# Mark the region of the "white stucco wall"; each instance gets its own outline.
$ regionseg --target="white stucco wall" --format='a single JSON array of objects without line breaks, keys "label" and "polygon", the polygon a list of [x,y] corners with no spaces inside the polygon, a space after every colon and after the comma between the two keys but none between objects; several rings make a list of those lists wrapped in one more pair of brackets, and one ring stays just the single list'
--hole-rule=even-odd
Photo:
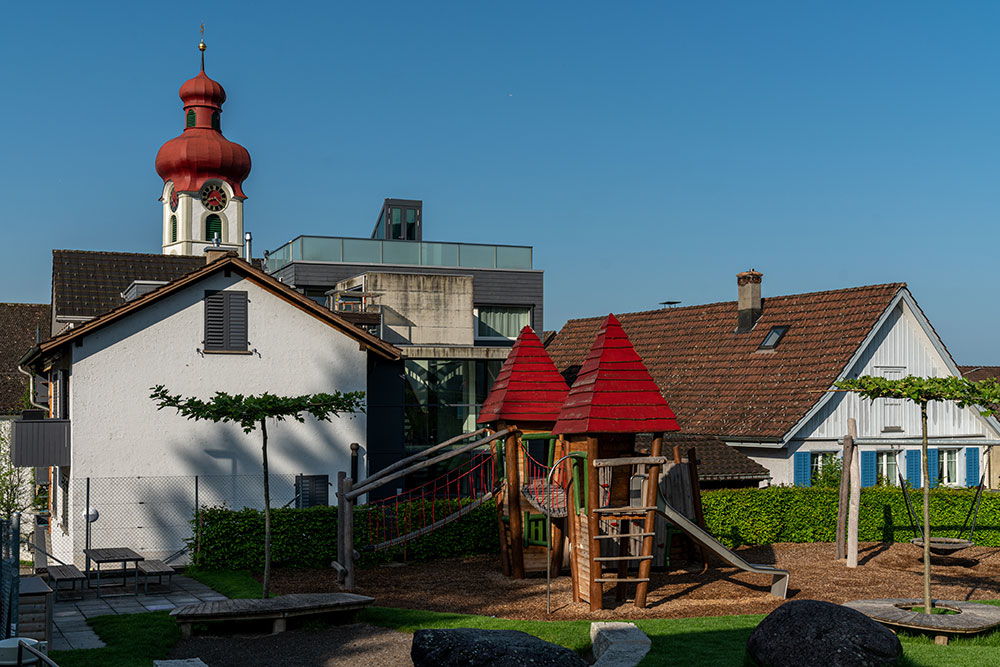
[{"label": "white stucco wall", "polygon": [[[70,409],[72,436],[72,489],[70,513],[76,554],[82,547],[83,483],[91,476],[91,504],[103,513],[94,530],[111,531],[115,523],[177,522],[179,518],[165,519],[161,515],[178,513],[190,520],[193,497],[193,476],[198,474],[201,504],[239,503],[240,493],[256,495],[261,473],[261,432],[244,433],[236,425],[186,420],[171,409],[158,411],[149,396],[151,387],[163,383],[171,393],[209,398],[213,392],[295,394],[366,390],[367,353],[359,349],[358,342],[238,275],[228,278],[219,273],[83,338],[82,346],[72,348],[73,364],[70,386]],[[366,417],[362,414],[320,422],[307,415],[305,423],[290,421],[269,423],[269,465],[276,478],[271,497],[290,500],[293,474],[327,474],[333,482],[339,470],[349,470],[351,441],[365,444]],[[249,296],[248,334],[252,355],[201,353],[204,328],[204,291],[224,289],[245,290]],[[129,514],[117,506],[141,498],[146,512],[117,519],[114,513]],[[70,546],[53,527],[53,545],[65,555]],[[110,532],[97,541],[95,534],[94,546],[125,546],[104,541],[125,539]],[[136,482],[135,477],[173,478]],[[154,551],[157,544],[139,545]],[[115,482],[104,478],[132,478]]]}]

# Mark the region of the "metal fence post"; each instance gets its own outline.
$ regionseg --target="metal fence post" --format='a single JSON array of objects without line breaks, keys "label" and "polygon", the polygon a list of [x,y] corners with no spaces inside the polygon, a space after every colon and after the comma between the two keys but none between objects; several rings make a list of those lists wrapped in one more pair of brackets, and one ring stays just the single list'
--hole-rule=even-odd
[{"label": "metal fence post", "polygon": [[85,501],[86,505],[84,517],[85,525],[85,553],[86,557],[85,564],[85,569],[88,583],[90,576],[90,558],[88,553],[91,546],[91,531],[90,508],[90,477],[86,477],[86,486]]},{"label": "metal fence post", "polygon": [[196,561],[200,555],[201,522],[200,504],[199,495],[199,476],[195,475],[195,482],[194,494],[195,506],[195,521],[196,543]]},{"label": "metal fence post", "polygon": [[356,483],[358,481],[359,463],[359,451],[360,447],[359,443],[351,443],[350,447],[351,453],[351,479],[352,483]]}]

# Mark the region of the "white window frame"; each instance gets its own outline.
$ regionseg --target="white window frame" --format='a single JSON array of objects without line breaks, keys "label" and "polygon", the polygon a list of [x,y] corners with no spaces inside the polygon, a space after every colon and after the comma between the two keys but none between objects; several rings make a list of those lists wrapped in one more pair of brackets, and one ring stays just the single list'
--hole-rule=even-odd
[{"label": "white window frame", "polygon": [[[876,452],[876,481],[880,477],[886,480],[892,485],[898,485],[899,462],[898,450],[880,450]],[[888,462],[891,457],[895,470],[891,476],[888,472]]]},{"label": "white window frame", "polygon": [[505,336],[484,336],[480,335],[479,330],[480,321],[479,317],[480,309],[499,308],[522,309],[527,310],[527,325],[531,327],[533,310],[532,306],[518,304],[510,305],[488,304],[474,307],[473,312],[473,331],[475,340],[486,341],[512,341],[516,339],[520,331],[509,337]]},{"label": "white window frame", "polygon": [[823,467],[837,458],[838,452],[831,450],[818,450],[814,451],[810,451],[810,484],[821,471]]},{"label": "white window frame", "polygon": [[[882,398],[882,405],[882,432],[903,432],[903,399],[893,398]],[[902,379],[906,374],[906,366],[875,366],[875,375],[888,379]]]},{"label": "white window frame", "polygon": [[[942,486],[961,486],[961,474],[959,468],[959,448],[938,448],[938,470],[939,474],[938,483]],[[951,456],[954,460],[954,479],[946,479],[947,467],[947,460]]]}]

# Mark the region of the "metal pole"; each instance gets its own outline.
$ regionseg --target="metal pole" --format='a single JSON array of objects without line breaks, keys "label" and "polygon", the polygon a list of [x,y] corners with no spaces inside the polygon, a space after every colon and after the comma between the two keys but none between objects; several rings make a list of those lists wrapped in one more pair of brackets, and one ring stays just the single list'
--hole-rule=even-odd
[{"label": "metal pole", "polygon": [[91,547],[91,532],[90,509],[90,478],[86,477],[86,509],[84,518],[86,526],[85,535],[85,547],[86,561],[85,568],[88,581],[89,581],[90,569],[90,558],[88,552]]},{"label": "metal pole", "polygon": [[297,477],[297,486],[295,500],[295,507],[300,510],[303,506],[304,481],[304,477],[303,473],[299,473]]},{"label": "metal pole", "polygon": [[[551,566],[550,558],[551,540],[551,515],[546,511],[546,536],[547,534],[546,546],[547,580],[546,587],[546,606],[547,614],[551,614],[550,602]],[[555,462],[548,472],[546,482],[546,489],[551,489],[551,482],[553,473],[562,462],[573,457],[579,457],[585,454],[582,452],[571,452]],[[569,499],[567,497],[567,512],[569,520],[573,520],[575,511],[575,506],[571,511]],[[554,496],[550,493],[548,494],[550,499]],[[573,556],[574,551],[571,551],[571,559]],[[573,586],[576,586],[576,582],[573,582]]]},{"label": "metal pole", "polygon": [[350,447],[351,451],[351,475],[350,475],[352,483],[356,483],[358,479],[359,465],[359,453],[360,445],[357,443],[351,443]]},{"label": "metal pole", "polygon": [[199,476],[196,474],[194,481],[195,520],[196,540],[196,555],[200,555],[200,541],[201,531],[200,510],[199,487]]}]

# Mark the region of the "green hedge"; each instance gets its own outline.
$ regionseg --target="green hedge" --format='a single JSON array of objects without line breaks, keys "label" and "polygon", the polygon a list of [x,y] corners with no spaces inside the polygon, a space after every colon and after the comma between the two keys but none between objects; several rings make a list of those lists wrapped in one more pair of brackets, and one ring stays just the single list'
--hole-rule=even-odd
[{"label": "green hedge", "polygon": [[[707,529],[728,547],[786,542],[831,542],[835,540],[838,491],[830,488],[772,487],[764,489],[709,490],[701,494]],[[370,533],[377,532],[376,515],[366,506],[355,507],[355,548],[362,553],[362,565],[398,559],[420,560],[499,552],[495,505],[488,501],[468,515],[404,546],[376,553],[366,549],[373,541]],[[197,567],[260,570],[263,562],[263,512],[246,509],[204,508],[202,512],[201,549],[196,551],[193,539],[190,545]],[[337,508],[331,506],[305,509],[272,509],[272,545],[273,563],[294,567],[327,567],[336,557]],[[860,541],[906,542],[914,536],[900,488],[874,487],[862,489],[859,534]],[[931,492],[931,523],[933,536],[955,537],[975,499],[975,489],[936,489]],[[982,546],[1000,546],[1000,493],[984,492],[978,518],[974,542]],[[417,501],[397,507],[400,516],[430,514],[430,503]],[[435,501],[435,517],[441,517],[457,509],[457,501]],[[922,491],[910,490],[915,512],[921,513]]]},{"label": "green hedge", "polygon": [[[838,490],[831,488],[772,487],[764,489],[714,490],[702,492],[702,500],[707,529],[726,546],[759,545],[783,542],[834,542],[836,537]],[[892,487],[870,487],[861,490],[859,540],[892,542],[907,541],[914,537],[901,489]],[[933,489],[931,493],[930,509],[932,536],[956,537],[975,498],[975,489]],[[1000,494],[984,491],[977,522],[975,542],[983,546],[1000,546]],[[914,510],[922,518],[922,490],[909,491]]]},{"label": "green hedge", "polygon": [[[370,533],[378,533],[376,522],[382,515],[364,506],[356,507],[354,517],[354,546],[362,555],[361,564],[368,564],[396,559],[419,560],[499,552],[495,504],[490,501],[473,510],[469,515],[401,547],[376,552],[366,549],[373,541]],[[233,510],[221,507],[202,508],[200,550],[193,537],[189,543],[195,566],[212,569],[260,570],[263,565],[264,512],[251,509]],[[315,507],[304,509],[272,509],[272,563],[292,567],[327,567],[337,557],[337,507]],[[413,501],[393,508],[401,518],[412,513],[415,530],[418,516],[430,517],[430,502]],[[458,509],[458,501],[434,500],[434,514],[438,519]]]}]

